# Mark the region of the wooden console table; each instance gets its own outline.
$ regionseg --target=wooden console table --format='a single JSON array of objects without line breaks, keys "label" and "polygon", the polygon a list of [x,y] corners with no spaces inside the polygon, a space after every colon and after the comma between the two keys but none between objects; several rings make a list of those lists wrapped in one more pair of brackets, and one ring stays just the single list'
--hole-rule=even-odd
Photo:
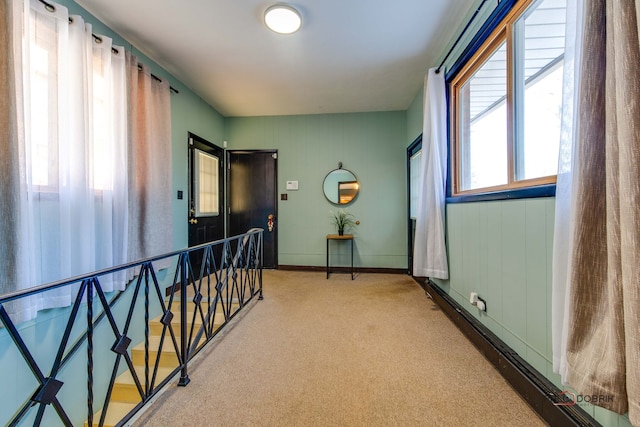
[{"label": "wooden console table", "polygon": [[354,280],[354,275],[353,252],[353,235],[349,234],[342,235],[334,234],[330,234],[326,236],[326,274],[328,280],[330,273],[330,266],[329,262],[330,258],[330,251],[329,253],[330,246],[329,242],[332,240],[343,241],[350,241],[351,257],[351,279]]}]

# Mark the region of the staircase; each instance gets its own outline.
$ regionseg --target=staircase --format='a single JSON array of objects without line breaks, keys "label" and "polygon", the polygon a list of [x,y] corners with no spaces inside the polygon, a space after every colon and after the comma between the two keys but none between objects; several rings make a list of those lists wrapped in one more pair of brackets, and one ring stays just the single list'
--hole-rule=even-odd
[{"label": "staircase", "polygon": [[[19,393],[7,404],[12,407],[0,417],[6,425],[69,425],[84,424],[113,426],[121,424],[146,404],[165,386],[172,383],[174,376],[187,367],[194,355],[243,307],[255,297],[262,300],[262,229],[251,229],[247,233],[187,249],[169,253],[6,294],[0,294],[0,322],[4,333],[12,342],[9,354],[10,365],[3,373],[22,363],[27,365],[34,379],[27,374],[17,376]],[[34,334],[30,326],[21,328],[8,307],[21,307],[20,302],[55,289],[67,289],[73,304],[55,313],[56,322],[67,322],[63,330],[57,330],[43,342],[38,328]],[[107,281],[122,280],[124,271],[138,278],[128,284],[125,291],[114,295],[104,291],[103,284]],[[179,295],[186,293],[181,305],[177,294],[170,294],[171,308],[157,309],[165,301],[163,286],[173,289],[181,287]],[[180,365],[178,358],[182,351],[181,329],[185,330],[185,354]],[[202,259],[201,268],[194,272],[191,259]],[[160,282],[156,276],[156,271],[166,270]],[[85,403],[91,407],[91,415],[82,420],[87,413]],[[151,321],[150,313],[160,313]],[[65,392],[59,394],[66,380]],[[215,310],[209,310],[209,304],[214,304]],[[104,414],[93,409],[104,408]],[[182,383],[188,382],[186,377],[181,377]],[[33,393],[21,392],[33,388]],[[48,330],[45,324],[42,331]]]},{"label": "staircase", "polygon": [[[154,386],[160,383],[169,377],[179,365],[178,357],[168,328],[161,321],[163,315],[160,315],[149,322],[149,382],[153,381]],[[112,427],[116,425],[142,401],[141,397],[131,373],[129,369],[116,377],[103,426]],[[131,348],[130,353],[135,370],[142,387],[145,388],[145,345],[144,340]],[[195,304],[190,297],[187,307],[187,329],[188,339],[194,340],[202,325],[202,317],[199,310],[194,319]],[[172,310],[176,312],[171,321],[171,326],[174,332],[177,345],[180,346],[180,333],[179,298],[174,298]],[[225,322],[224,310],[222,304],[218,303],[213,324],[213,332],[217,331]],[[102,411],[97,411],[93,417],[93,426],[99,427]],[[202,333],[197,345],[198,349],[206,343],[206,335]],[[235,313],[241,306],[237,303],[231,303],[231,314]],[[153,379],[153,372],[158,355],[160,359],[155,379]],[[164,328],[165,329],[162,350],[158,352]],[[207,303],[203,300],[201,305],[205,317]],[[194,324],[193,333],[189,332]],[[89,427],[86,421],[84,427]],[[122,359],[121,364],[126,362]]]}]

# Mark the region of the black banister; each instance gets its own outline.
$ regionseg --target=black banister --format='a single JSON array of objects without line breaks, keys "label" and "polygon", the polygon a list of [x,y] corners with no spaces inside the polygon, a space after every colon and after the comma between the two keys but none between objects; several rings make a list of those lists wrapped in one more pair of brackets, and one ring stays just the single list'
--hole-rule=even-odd
[{"label": "black banister", "polygon": [[[36,425],[53,423],[65,425],[104,425],[111,403],[122,397],[134,407],[117,425],[125,423],[176,375],[180,374],[178,385],[185,386],[189,383],[188,366],[192,358],[255,296],[262,300],[263,229],[253,229],[245,234],[154,257],[27,289],[0,295],[0,322],[29,370],[24,373],[25,378],[32,375],[38,384],[31,394],[16,398],[15,407],[0,411],[0,424],[18,425],[27,421]],[[32,356],[42,352],[34,351],[41,343],[32,338],[38,334],[23,335],[22,327],[13,320],[11,309],[23,299],[53,290],[72,286],[72,304],[56,314],[57,319],[68,316],[57,347],[51,354],[51,363]],[[101,283],[117,273],[132,269],[139,273],[122,291],[106,294]],[[63,398],[57,395],[71,376],[85,375],[86,393],[64,393]],[[155,271],[157,264],[172,259],[166,277],[169,293],[165,296]],[[82,348],[86,353],[86,369],[64,368],[79,363]],[[202,266],[197,273],[192,270],[195,255],[202,258],[195,263]],[[132,377],[125,383],[119,381],[119,377],[126,374]],[[36,320],[34,327],[46,325]],[[87,413],[77,413],[83,405]],[[113,310],[122,304],[127,304],[117,311]],[[79,402],[70,402],[77,396]],[[193,306],[193,316],[189,315]]]},{"label": "black banister", "polygon": [[[10,292],[0,296],[0,304],[4,304],[22,297],[29,296],[70,285],[94,277],[98,277],[138,267],[145,263],[151,263],[171,258],[186,253],[191,253],[209,246],[215,246],[234,238],[223,239],[175,251],[131,262],[115,267],[102,269],[97,271],[65,279],[27,288],[17,291]],[[245,234],[258,234],[257,230]]]}]

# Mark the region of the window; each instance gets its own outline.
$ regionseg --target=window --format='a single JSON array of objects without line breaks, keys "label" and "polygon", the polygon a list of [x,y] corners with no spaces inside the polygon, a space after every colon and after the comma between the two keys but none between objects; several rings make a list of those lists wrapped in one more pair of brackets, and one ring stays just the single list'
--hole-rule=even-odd
[{"label": "window", "polygon": [[57,42],[55,21],[51,22],[44,21],[40,31],[34,31],[30,39],[29,62],[30,66],[23,69],[25,81],[30,85],[30,104],[32,113],[30,117],[30,128],[32,140],[30,156],[30,174],[31,184],[35,186],[41,191],[51,191],[58,186],[58,161],[57,156],[58,148],[57,127],[58,129],[57,111],[51,107],[57,103],[56,79],[57,65]]},{"label": "window", "polygon": [[[20,182],[8,190],[16,194],[15,200],[25,200],[9,208],[20,211],[22,238],[16,252],[24,255],[24,263],[16,265],[22,278],[16,286],[27,287],[66,278],[126,262],[129,219],[129,182],[127,109],[126,65],[123,47],[113,46],[110,38],[93,34],[92,27],[79,16],[69,16],[68,9],[56,3],[25,1],[23,14],[16,12],[13,39],[15,52],[16,125]],[[61,288],[34,299],[34,306],[28,317],[41,308],[64,306],[69,303],[70,290]],[[112,286],[123,288],[125,278]]]},{"label": "window", "polygon": [[452,193],[456,195],[514,189],[555,183],[560,127],[566,0],[524,0],[516,5],[454,78],[451,82],[453,160]]},{"label": "window", "polygon": [[196,156],[195,168],[196,170],[196,179],[194,183],[196,189],[195,194],[196,216],[215,216],[219,215],[218,195],[219,181],[218,173],[219,167],[219,162],[218,158],[195,148]]},{"label": "window", "polygon": [[422,149],[410,156],[410,178],[409,182],[410,192],[410,219],[416,219],[419,200],[420,183],[422,155]]},{"label": "window", "polygon": [[[11,262],[0,263],[0,276],[9,278],[6,289],[11,292],[99,270],[170,251],[173,243],[171,233],[159,232],[171,226],[171,116],[169,84],[153,78],[147,68],[120,46],[114,46],[111,38],[93,33],[93,27],[80,16],[71,14],[65,6],[50,1],[15,0],[6,41],[13,58],[8,74],[13,95],[8,98],[9,106],[6,116],[15,132],[0,142],[15,167],[0,176],[0,186],[7,195],[2,211],[18,213],[7,218],[6,229],[20,235],[20,239],[4,239],[2,249]],[[42,309],[66,306],[74,302],[75,289],[65,286],[28,298],[10,308],[14,321],[30,320]],[[101,280],[102,291],[108,292],[124,289],[132,271],[122,270]]]},{"label": "window", "polygon": [[[68,59],[66,65],[60,62],[72,53],[73,45],[61,35],[69,31],[86,35],[85,23],[81,21],[74,24],[80,30],[70,29],[74,20],[66,22],[58,16],[51,16],[49,12],[40,13],[35,9],[28,37],[24,41],[29,58],[22,70],[26,88],[25,92],[29,98],[26,102],[29,145],[27,178],[34,191],[45,193],[59,193],[61,187],[70,185],[69,179],[60,179],[68,174],[64,167],[72,163],[60,156],[66,154],[71,158],[74,154],[68,143],[69,132],[82,132],[88,126],[87,135],[82,135],[83,145],[86,141],[87,158],[78,157],[73,161],[86,161],[89,174],[86,185],[94,191],[113,190],[113,174],[118,172],[114,167],[112,149],[115,136],[113,130],[114,115],[112,111],[117,100],[112,82],[113,74],[111,67],[110,48],[102,46],[102,38],[87,38],[91,57],[82,75],[86,81],[86,98],[80,104],[68,94],[62,95],[75,80],[78,63]],[[124,97],[124,92],[116,96]],[[84,103],[90,103],[91,109]]]}]

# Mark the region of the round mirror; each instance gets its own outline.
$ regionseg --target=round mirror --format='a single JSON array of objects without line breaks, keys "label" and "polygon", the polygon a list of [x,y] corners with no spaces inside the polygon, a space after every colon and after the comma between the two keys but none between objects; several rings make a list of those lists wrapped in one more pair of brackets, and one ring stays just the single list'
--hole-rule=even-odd
[{"label": "round mirror", "polygon": [[348,170],[339,168],[328,173],[324,180],[323,187],[324,194],[328,201],[337,205],[347,205],[355,199],[359,191],[360,186],[354,174]]}]

